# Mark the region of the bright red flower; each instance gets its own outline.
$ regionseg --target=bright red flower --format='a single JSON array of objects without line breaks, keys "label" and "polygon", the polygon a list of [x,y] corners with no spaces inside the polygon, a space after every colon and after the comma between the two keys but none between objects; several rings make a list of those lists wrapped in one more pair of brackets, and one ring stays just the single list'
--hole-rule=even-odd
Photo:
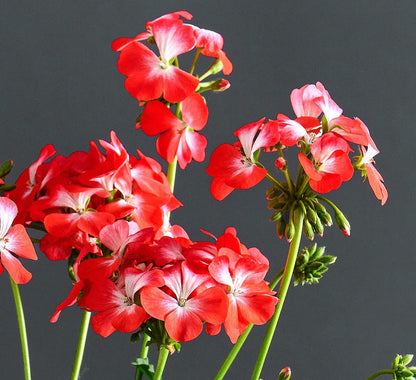
[{"label": "bright red flower", "polygon": [[91,321],[94,331],[104,337],[108,336],[116,330],[124,332],[131,332],[136,330],[148,317],[147,313],[142,307],[135,303],[135,294],[142,288],[148,286],[154,286],[158,287],[163,286],[164,282],[163,277],[163,272],[157,269],[142,271],[135,268],[126,268],[122,273],[116,285],[111,279],[104,279],[92,282],[86,288],[85,294],[79,302],[79,305],[91,311],[99,311],[93,316]]},{"label": "bright red flower", "polygon": [[234,252],[227,248],[223,248],[209,266],[210,273],[216,281],[227,286],[229,304],[227,317],[224,323],[224,328],[232,343],[235,343],[240,335],[245,331],[249,323],[258,324],[263,324],[269,320],[275,311],[275,306],[278,300],[265,282],[264,277],[268,269],[268,265],[259,263],[252,259],[247,257],[240,257],[236,262],[234,256]]},{"label": "bright red flower", "polygon": [[156,99],[162,96],[169,102],[173,103],[181,101],[193,93],[199,84],[199,79],[171,64],[173,58],[190,50],[195,46],[195,40],[193,29],[190,25],[184,25],[182,21],[176,18],[161,18],[151,23],[151,29],[154,39],[159,50],[159,57],[143,44],[134,39],[130,41],[123,38],[113,42],[113,49],[121,52],[118,62],[118,68],[121,73],[127,76],[125,86],[132,96],[141,101],[146,101]]},{"label": "bright red flower", "polygon": [[181,169],[184,169],[193,159],[198,162],[202,162],[205,158],[205,150],[207,142],[206,138],[195,131],[200,131],[206,125],[208,117],[208,109],[202,96],[198,94],[192,94],[183,101],[181,106],[182,120],[178,119],[162,102],[156,101],[149,102],[146,106],[141,117],[140,126],[144,133],[153,136],[160,133],[156,143],[158,153],[169,163],[173,162],[176,156]]},{"label": "bright red flower", "polygon": [[353,167],[348,156],[351,149],[348,143],[342,138],[331,132],[318,137],[311,146],[311,153],[313,158],[313,162],[300,152],[298,155],[299,160],[305,172],[310,178],[309,183],[312,189],[320,193],[326,193],[339,187],[342,182],[350,180],[354,172]]},{"label": "bright red flower", "polygon": [[233,145],[227,144],[223,144],[216,148],[211,156],[209,166],[206,170],[208,174],[214,177],[211,186],[211,192],[215,199],[220,200],[224,199],[233,189],[247,189],[254,186],[262,180],[267,175],[267,170],[256,165],[254,154],[258,149],[275,145],[279,140],[279,135],[277,131],[277,123],[270,121],[264,124],[265,117],[256,122],[248,124],[238,129],[234,134],[238,137],[239,141]]},{"label": "bright red flower", "polygon": [[165,321],[165,327],[170,337],[177,341],[188,341],[197,337],[201,332],[203,328],[203,321],[216,325],[223,323],[226,317],[228,306],[228,300],[226,295],[223,290],[216,286],[206,288],[203,284],[210,280],[210,276],[207,272],[193,269],[186,261],[164,269],[164,275],[167,292],[155,287],[145,287],[141,292],[141,301],[144,308],[152,317]]},{"label": "bright red flower", "polygon": [[[12,253],[23,258],[37,260],[37,256],[32,243],[24,227],[20,224],[12,226],[12,224],[18,212],[18,209],[16,205],[11,199],[4,197],[0,197],[0,262],[6,269],[14,281],[18,284],[23,284],[28,282],[32,277],[31,273],[26,270],[19,261]],[[4,270],[0,265],[0,273]]]}]

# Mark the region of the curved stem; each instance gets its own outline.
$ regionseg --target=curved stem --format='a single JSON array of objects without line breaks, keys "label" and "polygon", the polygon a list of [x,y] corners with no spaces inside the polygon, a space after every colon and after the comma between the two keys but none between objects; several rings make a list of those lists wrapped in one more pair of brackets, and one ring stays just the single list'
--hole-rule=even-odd
[{"label": "curved stem", "polygon": [[13,295],[15,303],[20,337],[22,350],[23,364],[24,370],[25,380],[30,380],[31,378],[29,351],[26,329],[24,314],[22,303],[18,286],[12,278],[13,277],[9,276]]},{"label": "curved stem", "polygon": [[296,261],[299,249],[302,233],[302,228],[304,216],[302,212],[296,209],[294,217],[295,229],[295,234],[291,242],[285,267],[282,280],[277,295],[280,300],[277,304],[275,312],[269,322],[257,359],[251,380],[258,380],[266,358],[280,315],[290,284]]},{"label": "curved stem", "polygon": [[[226,374],[239,352],[246,340],[254,325],[250,323],[247,328],[245,332],[239,337],[237,341],[233,346],[228,355],[214,379],[215,380],[222,380]],[[272,280],[269,285],[270,289],[273,290],[281,279],[285,270],[282,268]]]},{"label": "curved stem", "polygon": [[88,329],[91,316],[91,312],[86,311],[84,310],[83,312],[78,341],[73,367],[71,378],[71,380],[78,380],[84,352]]},{"label": "curved stem", "polygon": [[162,375],[164,370],[167,359],[169,355],[169,350],[165,347],[161,346],[160,348],[158,361],[156,369],[154,375],[153,380],[158,380],[162,379]]},{"label": "curved stem", "polygon": [[384,375],[390,374],[391,375],[395,373],[396,372],[392,369],[385,369],[376,372],[367,378],[366,380],[372,380],[379,376]]}]

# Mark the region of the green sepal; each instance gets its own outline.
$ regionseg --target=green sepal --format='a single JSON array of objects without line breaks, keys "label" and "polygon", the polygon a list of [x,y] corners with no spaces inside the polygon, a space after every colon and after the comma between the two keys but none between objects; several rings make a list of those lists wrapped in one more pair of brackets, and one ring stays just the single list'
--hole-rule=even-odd
[{"label": "green sepal", "polygon": [[3,184],[1,185],[0,186],[0,191],[3,192],[8,192],[13,190],[17,187],[16,186],[15,184]]},{"label": "green sepal", "polygon": [[155,370],[153,365],[149,363],[149,359],[147,358],[138,358],[134,360],[131,364],[136,367],[136,371],[145,375],[148,379],[152,380],[153,379]]},{"label": "green sepal", "polygon": [[0,166],[0,178],[3,178],[9,174],[13,166],[13,160],[9,160],[5,162]]}]

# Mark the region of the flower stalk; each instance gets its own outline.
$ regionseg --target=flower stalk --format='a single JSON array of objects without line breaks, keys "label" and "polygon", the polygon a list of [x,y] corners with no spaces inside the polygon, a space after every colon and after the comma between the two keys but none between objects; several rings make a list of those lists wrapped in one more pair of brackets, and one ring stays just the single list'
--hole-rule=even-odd
[{"label": "flower stalk", "polygon": [[89,324],[91,316],[91,312],[84,310],[82,316],[81,324],[76,352],[74,360],[73,368],[71,376],[71,380],[78,380],[82,363],[83,357],[87,336]]},{"label": "flower stalk", "polygon": [[31,378],[30,360],[29,355],[29,349],[27,337],[25,320],[23,308],[20,293],[18,286],[11,276],[9,276],[13,295],[15,303],[20,336],[22,351],[23,363],[25,380],[30,380]]},{"label": "flower stalk", "polygon": [[294,269],[302,235],[302,228],[304,216],[302,212],[298,209],[295,209],[294,215],[295,233],[291,242],[284,271],[283,276],[277,295],[280,300],[277,304],[275,313],[270,320],[259,352],[251,380],[258,380],[260,375],[274,334],[287,293],[290,284]]}]

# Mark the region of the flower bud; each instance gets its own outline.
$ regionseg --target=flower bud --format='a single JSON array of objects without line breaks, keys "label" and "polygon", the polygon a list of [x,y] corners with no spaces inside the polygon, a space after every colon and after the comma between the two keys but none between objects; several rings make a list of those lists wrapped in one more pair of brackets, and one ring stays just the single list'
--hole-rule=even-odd
[{"label": "flower bud", "polygon": [[306,217],[303,221],[303,230],[304,234],[309,240],[313,240],[314,238],[314,231],[312,226],[309,222],[307,218]]},{"label": "flower bud", "polygon": [[292,240],[295,234],[295,227],[292,218],[291,218],[289,222],[286,226],[285,231],[285,236],[288,242],[290,243]]},{"label": "flower bud", "polygon": [[278,157],[275,161],[275,166],[277,170],[284,170],[284,167],[285,169],[287,163],[285,159],[282,157]]},{"label": "flower bud", "polygon": [[334,216],[337,224],[340,229],[345,236],[350,236],[350,225],[348,221],[340,210],[335,210]]},{"label": "flower bud", "polygon": [[222,78],[213,81],[205,82],[200,82],[200,83],[196,92],[200,93],[211,90],[212,91],[223,91],[229,88],[230,87],[230,83],[229,81]]},{"label": "flower bud", "polygon": [[291,371],[290,367],[286,367],[280,371],[277,380],[289,380],[291,376]]},{"label": "flower bud", "polygon": [[276,228],[276,232],[280,239],[282,239],[285,234],[286,224],[284,218],[282,218],[277,220]]}]

